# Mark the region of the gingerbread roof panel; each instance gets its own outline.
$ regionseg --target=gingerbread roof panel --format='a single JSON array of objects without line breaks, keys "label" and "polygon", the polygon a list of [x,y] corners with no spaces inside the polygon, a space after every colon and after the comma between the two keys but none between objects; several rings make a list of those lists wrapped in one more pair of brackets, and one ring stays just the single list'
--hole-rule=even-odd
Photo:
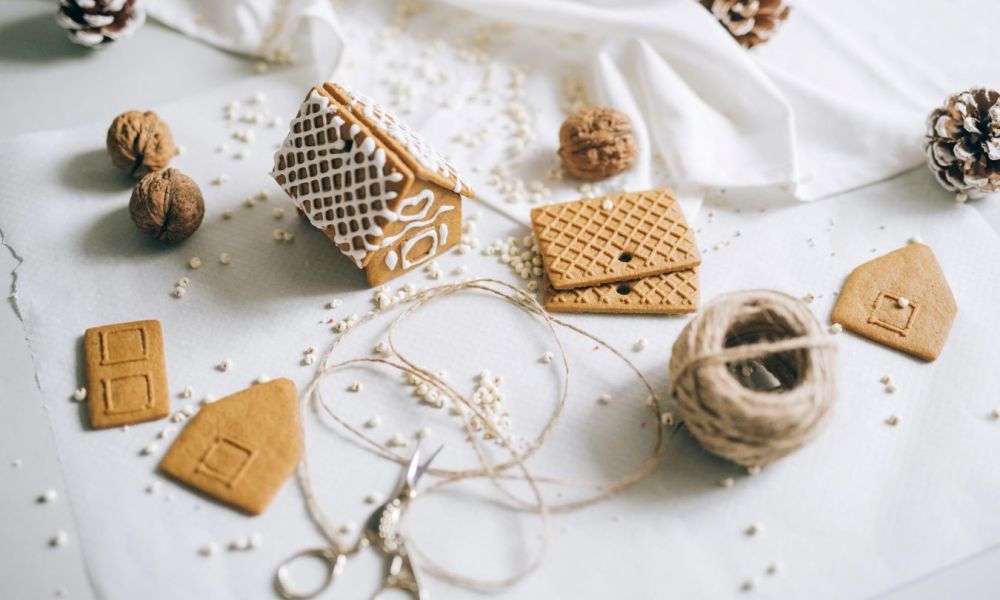
[{"label": "gingerbread roof panel", "polygon": [[398,156],[420,177],[469,198],[474,197],[474,192],[461,178],[450,162],[419,135],[389,111],[369,97],[351,90],[340,84],[326,83],[322,88],[340,103],[350,108],[358,119],[362,121],[388,145],[395,150]]},{"label": "gingerbread roof panel", "polygon": [[380,249],[385,225],[398,219],[396,208],[403,199],[415,177],[407,165],[351,112],[317,87],[305,99],[291,125],[287,136],[276,153],[271,175],[315,226],[328,234],[342,251],[360,267],[364,267],[373,253]]}]

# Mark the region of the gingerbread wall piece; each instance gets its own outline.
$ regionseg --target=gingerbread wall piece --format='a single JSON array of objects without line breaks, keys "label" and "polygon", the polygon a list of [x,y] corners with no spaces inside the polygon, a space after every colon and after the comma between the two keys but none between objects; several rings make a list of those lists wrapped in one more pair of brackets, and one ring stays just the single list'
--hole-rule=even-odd
[{"label": "gingerbread wall piece", "polygon": [[939,356],[957,313],[956,302],[939,264],[930,248],[924,244],[914,243],[861,265],[850,274],[840,294],[831,316],[831,322],[838,323],[845,329],[927,361],[933,361]]},{"label": "gingerbread wall piece", "polygon": [[88,408],[91,425],[95,430],[164,418],[169,414],[169,395],[165,365],[162,331],[159,322],[150,320],[109,325],[88,329],[84,336],[84,342],[88,391]]},{"label": "gingerbread wall piece", "polygon": [[369,98],[328,82],[311,90],[292,123],[290,132],[276,154],[272,175],[313,225],[320,229],[358,266],[365,269],[370,283],[376,286],[397,276],[456,245],[460,238],[462,196],[472,197],[472,191],[458,176],[454,168],[415,132]]},{"label": "gingerbread wall piece", "polygon": [[670,315],[691,313],[697,311],[699,292],[697,272],[694,268],[670,273],[651,276],[636,280],[559,291],[547,285],[543,304],[548,311],[558,312],[629,314],[663,314]]},{"label": "gingerbread wall piece", "polygon": [[255,515],[263,512],[297,465],[303,448],[303,438],[299,422],[297,393],[294,383],[287,379],[278,379],[247,389],[205,406],[189,421],[159,465],[162,470],[179,480],[234,507]]},{"label": "gingerbread wall piece", "polygon": [[625,193],[535,208],[531,214],[535,237],[542,255],[546,273],[552,286],[560,290],[633,280],[653,275],[689,269],[701,264],[701,258],[691,231],[677,202],[667,189],[654,189],[641,192]]}]

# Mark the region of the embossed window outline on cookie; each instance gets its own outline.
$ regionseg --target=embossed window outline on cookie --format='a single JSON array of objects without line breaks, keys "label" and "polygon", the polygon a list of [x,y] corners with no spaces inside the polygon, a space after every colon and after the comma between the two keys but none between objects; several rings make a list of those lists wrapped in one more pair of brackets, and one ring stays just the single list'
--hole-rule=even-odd
[{"label": "embossed window outline on cookie", "polygon": [[148,373],[128,375],[119,377],[102,379],[103,391],[103,413],[108,416],[142,412],[150,409],[153,405],[153,397],[152,382]]},{"label": "embossed window outline on cookie", "polygon": [[256,453],[249,445],[224,435],[217,435],[212,444],[199,460],[194,472],[217,480],[230,488],[234,486],[246,471]]},{"label": "embossed window outline on cookie", "polygon": [[[149,356],[149,336],[144,326],[131,327],[100,332],[101,365],[105,366],[147,360]],[[137,339],[129,339],[133,334],[137,335]]]},{"label": "embossed window outline on cookie", "polygon": [[[908,333],[915,319],[919,309],[919,303],[910,299],[905,307],[898,306],[899,300],[904,296],[884,292],[880,292],[872,304],[872,309],[868,318],[868,322],[898,334],[905,337]],[[887,317],[896,315],[904,313],[906,318],[889,321]]]}]

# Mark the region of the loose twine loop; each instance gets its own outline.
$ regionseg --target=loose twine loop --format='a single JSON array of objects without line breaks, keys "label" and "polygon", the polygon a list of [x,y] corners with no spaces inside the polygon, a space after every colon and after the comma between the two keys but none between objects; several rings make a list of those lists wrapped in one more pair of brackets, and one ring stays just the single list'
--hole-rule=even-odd
[{"label": "loose twine loop", "polygon": [[[375,440],[337,414],[323,398],[320,385],[329,373],[345,367],[364,364],[378,365],[413,375],[465,409],[462,416],[467,434],[472,443],[480,468],[460,470],[431,468],[427,473],[438,478],[419,493],[424,494],[467,479],[487,477],[513,508],[538,513],[542,521],[542,534],[539,548],[528,563],[512,575],[496,579],[479,579],[455,573],[434,562],[408,539],[409,549],[420,557],[420,567],[447,582],[478,591],[496,591],[516,584],[539,566],[549,542],[549,514],[554,511],[567,511],[598,503],[636,484],[653,471],[662,458],[664,450],[663,430],[659,425],[659,402],[653,388],[636,366],[619,351],[593,334],[555,318],[545,311],[533,296],[507,283],[493,279],[479,279],[461,283],[444,285],[420,291],[405,301],[409,304],[388,327],[390,358],[357,358],[336,362],[332,360],[334,352],[350,332],[382,315],[386,311],[373,311],[366,314],[350,329],[336,338],[324,352],[315,374],[302,395],[303,409],[308,403],[317,415],[325,413],[354,437],[380,456],[403,465],[408,459]],[[395,330],[405,319],[434,301],[464,291],[479,291],[498,297],[542,321],[557,346],[564,381],[554,407],[540,433],[522,450],[517,450],[506,433],[499,430],[471,398],[460,393],[435,373],[421,367],[401,353],[394,341]],[[653,447],[639,468],[617,480],[607,481],[578,480],[534,475],[525,463],[543,446],[557,425],[567,399],[571,367],[557,328],[565,329],[586,337],[615,355],[634,373],[649,393],[649,407],[657,422]],[[304,450],[297,474],[310,517],[325,538],[337,552],[348,553],[353,546],[344,540],[326,514],[312,484],[308,453]],[[488,458],[479,437],[473,429],[472,420],[476,417],[510,456],[506,461],[495,463]],[[544,499],[539,484],[591,489],[590,495],[575,500],[551,504]],[[526,500],[511,492],[505,483],[523,481],[530,490],[531,500]],[[298,416],[302,422],[304,410]]]},{"label": "loose twine loop", "polygon": [[765,465],[800,448],[816,435],[830,413],[836,395],[835,376],[836,347],[803,301],[779,292],[760,290],[734,293],[718,298],[689,323],[675,342],[670,363],[670,371],[679,412],[690,432],[706,450],[744,466],[753,467]]}]

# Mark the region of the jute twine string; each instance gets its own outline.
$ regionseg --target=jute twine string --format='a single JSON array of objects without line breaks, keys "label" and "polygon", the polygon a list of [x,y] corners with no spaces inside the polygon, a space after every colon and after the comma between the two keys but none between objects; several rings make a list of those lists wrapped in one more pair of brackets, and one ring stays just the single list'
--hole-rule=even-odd
[{"label": "jute twine string", "polygon": [[[431,468],[427,473],[438,478],[420,491],[421,495],[466,479],[487,477],[513,507],[537,513],[542,521],[542,533],[539,547],[527,564],[510,576],[494,579],[473,578],[453,572],[437,564],[408,540],[410,550],[420,556],[420,565],[425,571],[453,584],[480,591],[493,591],[512,586],[539,567],[550,539],[549,512],[571,510],[600,502],[636,484],[653,471],[662,458],[664,449],[663,431],[659,425],[659,402],[650,384],[635,365],[619,351],[596,335],[548,315],[534,297],[505,282],[492,279],[479,279],[462,283],[445,285],[421,291],[406,300],[409,304],[387,328],[391,358],[356,358],[335,362],[332,358],[335,351],[351,332],[382,315],[387,311],[373,311],[365,315],[351,328],[333,340],[324,352],[314,375],[302,395],[303,409],[308,403],[316,414],[324,413],[378,455],[403,465],[408,459],[368,436],[336,413],[323,397],[320,385],[331,372],[348,366],[365,364],[385,367],[416,376],[466,410],[463,414],[464,427],[474,449],[480,468],[457,470]],[[466,291],[475,291],[493,295],[543,321],[557,348],[562,367],[563,384],[556,402],[543,428],[524,450],[516,450],[507,434],[499,430],[470,397],[462,394],[436,374],[419,366],[400,351],[395,342],[395,331],[404,320],[435,300]],[[525,462],[543,446],[557,425],[568,396],[571,367],[557,328],[567,329],[585,337],[611,352],[633,372],[649,393],[649,407],[656,419],[655,444],[639,469],[616,480],[596,481],[533,475]],[[354,546],[344,540],[325,512],[313,486],[308,452],[304,450],[297,474],[310,518],[334,549],[348,553]],[[555,504],[547,504],[538,484],[594,489],[590,496]],[[509,459],[495,464],[489,459],[471,423],[475,416],[509,454]],[[531,500],[521,498],[506,487],[504,482],[523,481],[530,490]]]},{"label": "jute twine string", "polygon": [[679,412],[691,434],[710,452],[747,467],[762,466],[795,451],[813,438],[829,415],[836,395],[835,382],[836,347],[803,301],[779,292],[760,290],[734,293],[718,298],[689,323],[675,342],[670,363],[670,371]]}]

